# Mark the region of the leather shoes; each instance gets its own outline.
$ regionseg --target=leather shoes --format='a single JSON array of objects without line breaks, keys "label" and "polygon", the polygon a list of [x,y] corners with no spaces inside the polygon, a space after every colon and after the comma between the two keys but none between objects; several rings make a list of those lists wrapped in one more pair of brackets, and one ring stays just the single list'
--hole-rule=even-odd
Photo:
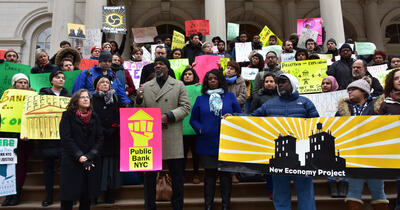
[{"label": "leather shoes", "polygon": [[8,206],[15,206],[19,204],[20,203],[20,199],[18,195],[13,195],[10,199],[9,204],[8,202]]},{"label": "leather shoes", "polygon": [[9,206],[9,203],[12,197],[13,196],[8,195],[10,196],[6,196],[5,200],[3,201],[1,206]]},{"label": "leather shoes", "polygon": [[49,206],[53,204],[53,201],[48,200],[44,200],[43,202],[42,200],[42,206],[45,207]]}]

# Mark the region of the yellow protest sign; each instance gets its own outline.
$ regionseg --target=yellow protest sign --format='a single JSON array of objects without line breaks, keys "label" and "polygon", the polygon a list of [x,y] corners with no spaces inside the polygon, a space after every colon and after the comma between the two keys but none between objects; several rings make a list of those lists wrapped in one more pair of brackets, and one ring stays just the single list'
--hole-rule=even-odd
[{"label": "yellow protest sign", "polygon": [[333,55],[332,57],[332,54],[318,54],[319,58],[322,59],[326,59],[327,61],[327,65],[329,66],[333,64],[332,59]]},{"label": "yellow protest sign", "polygon": [[323,79],[328,75],[326,74],[327,68],[327,59],[321,59],[319,60],[309,60],[301,61],[285,62],[281,63],[281,70],[294,76],[299,80],[299,87],[298,89],[299,93],[306,93],[321,92],[321,83]]},{"label": "yellow protest sign", "polygon": [[263,44],[263,46],[268,46],[269,44],[269,38],[271,35],[275,35],[277,37],[277,41],[276,45],[278,45],[282,46],[283,42],[266,26],[262,29],[262,30],[259,35],[260,36],[260,40]]},{"label": "yellow protest sign", "polygon": [[30,96],[26,98],[24,103],[23,110],[21,126],[21,138],[26,137],[30,139],[60,139],[59,132],[59,125],[63,112],[65,111],[70,99],[69,97],[56,96],[50,95],[37,95],[33,96]]},{"label": "yellow protest sign", "polygon": [[179,32],[174,30],[173,33],[172,44],[171,46],[172,50],[176,48],[182,49],[185,45],[185,35]]},{"label": "yellow protest sign", "polygon": [[7,89],[3,94],[1,98],[0,106],[1,122],[0,132],[14,132],[19,133],[21,129],[21,119],[24,102],[27,96],[38,95],[35,91],[15,89]]},{"label": "yellow protest sign", "polygon": [[223,69],[223,74],[225,75],[228,62],[230,61],[230,58],[222,58],[220,59],[221,65],[221,66]]}]

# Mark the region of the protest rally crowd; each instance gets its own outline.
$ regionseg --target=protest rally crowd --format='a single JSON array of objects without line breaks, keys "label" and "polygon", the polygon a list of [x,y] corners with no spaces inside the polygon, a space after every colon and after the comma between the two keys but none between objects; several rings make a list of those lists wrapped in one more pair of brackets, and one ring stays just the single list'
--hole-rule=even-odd
[{"label": "protest rally crowd", "polygon": [[[57,170],[56,160],[60,161],[60,182],[59,197],[62,209],[72,209],[76,201],[79,201],[79,209],[87,209],[97,204],[97,200],[104,192],[104,203],[115,203],[113,193],[123,185],[123,176],[120,170],[120,157],[119,112],[122,107],[160,108],[162,115],[162,157],[171,180],[173,209],[184,209],[184,171],[189,150],[192,154],[193,170],[192,183],[197,184],[203,182],[205,209],[213,209],[216,182],[220,184],[222,209],[230,209],[232,184],[253,176],[249,174],[238,174],[218,170],[218,154],[221,120],[230,116],[255,116],[311,118],[320,116],[312,101],[299,94],[301,79],[280,69],[284,60],[292,54],[290,61],[318,60],[324,55],[330,55],[332,63],[327,69],[327,76],[318,82],[323,93],[347,89],[348,97],[338,99],[337,116],[382,115],[400,115],[400,56],[387,57],[385,52],[378,49],[368,55],[359,55],[354,42],[350,39],[340,45],[330,36],[327,42],[327,52],[322,52],[322,47],[312,37],[300,45],[298,33],[293,34],[280,44],[277,35],[269,36],[268,44],[260,42],[260,35],[251,36],[243,30],[234,40],[227,42],[219,37],[212,38],[212,42],[203,42],[203,34],[192,33],[183,48],[171,48],[172,35],[154,36],[154,44],[163,44],[154,48],[154,61],[144,66],[140,74],[140,85],[136,87],[130,73],[124,66],[124,60],[121,56],[125,49],[126,33],[120,46],[116,41],[103,39],[102,46],[92,46],[90,59],[98,60],[98,64],[89,69],[78,69],[82,58],[82,49],[76,49],[67,41],[60,42],[60,51],[51,56],[44,49],[37,49],[35,65],[31,69],[31,74],[49,73],[50,87],[34,90],[30,86],[31,82],[27,75],[20,73],[12,76],[12,89],[39,91],[39,95],[50,95],[72,97],[60,122],[60,140],[34,140],[20,137],[19,133],[1,132],[1,138],[18,138],[16,173],[17,195],[7,195],[1,206],[14,206],[20,203],[27,172],[28,159],[35,153],[43,159],[44,184],[47,195],[42,202],[43,207],[53,205],[54,177]],[[316,210],[312,177],[296,177],[273,175],[262,175],[261,179],[267,182],[266,187],[276,210],[291,210],[291,196],[290,183],[292,179],[297,193],[299,210]],[[331,196],[345,198],[346,209],[357,210],[363,208],[362,193],[366,181],[372,197],[371,206],[376,210],[389,209],[389,202],[385,196],[383,179],[328,178]],[[145,209],[156,209],[156,187],[159,174],[155,171],[143,172]],[[212,55],[230,59],[225,66],[221,60],[214,61],[217,67],[201,73],[196,66],[202,65],[198,57]],[[381,81],[370,74],[366,67],[387,64],[386,77]],[[144,51],[139,44],[132,42],[129,61],[138,62],[143,61]],[[240,52],[236,49],[239,43],[251,42],[251,52],[246,60],[238,59]],[[179,72],[174,72],[169,61],[186,57],[190,63]],[[67,71],[81,70],[74,80],[71,93],[64,87]],[[5,52],[2,62],[19,63],[20,57],[16,51],[10,49]],[[190,114],[189,122],[195,133],[191,135],[183,135],[181,122]],[[199,95],[191,105],[187,90],[187,86],[198,86]],[[242,77],[243,68],[256,69],[255,79],[251,80]],[[279,46],[280,51],[262,51],[263,46]],[[204,180],[200,180],[199,168],[204,168]],[[400,209],[400,196],[398,196],[396,209]],[[400,180],[397,187],[400,193]]]}]

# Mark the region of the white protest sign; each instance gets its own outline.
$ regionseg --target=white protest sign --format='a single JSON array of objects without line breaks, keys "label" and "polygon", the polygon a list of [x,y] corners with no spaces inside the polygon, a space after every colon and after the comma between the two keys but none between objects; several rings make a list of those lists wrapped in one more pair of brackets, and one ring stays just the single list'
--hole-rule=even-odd
[{"label": "white protest sign", "polygon": [[368,66],[367,68],[368,72],[374,77],[377,77],[377,75],[383,73],[381,72],[385,72],[388,68],[388,65],[386,64],[382,64],[384,65]]},{"label": "white protest sign", "polygon": [[249,59],[248,57],[252,50],[252,47],[251,42],[246,42],[244,43],[235,43],[236,63],[237,62],[245,62],[249,61]]},{"label": "white protest sign", "polygon": [[218,54],[218,47],[217,46],[213,46],[212,48],[212,52],[216,54],[217,52]]},{"label": "white protest sign", "polygon": [[[339,61],[341,58],[341,56],[339,55],[337,56],[335,56],[335,61]],[[356,55],[354,54],[352,54],[351,57],[352,58],[355,60],[357,59]]]},{"label": "white protest sign", "polygon": [[315,42],[318,36],[318,32],[310,29],[304,28],[303,27],[302,31],[301,35],[300,35],[297,47],[301,48],[306,49],[306,47],[305,45],[307,40],[309,39],[313,39]]},{"label": "white protest sign", "polygon": [[141,49],[143,50],[142,61],[148,61],[148,63],[151,59],[151,55],[149,51],[148,51],[143,45]]},{"label": "white protest sign", "polygon": [[282,50],[282,46],[278,45],[268,45],[270,46],[262,47],[262,51],[263,51],[267,52],[265,54],[271,51],[275,52],[278,57],[281,55]]},{"label": "white protest sign", "polygon": [[0,197],[10,195],[16,194],[16,169],[15,164],[1,164],[0,167]]},{"label": "white protest sign", "polygon": [[140,87],[140,78],[142,71],[143,67],[149,63],[148,61],[136,62],[125,61],[124,64],[124,69],[127,69],[129,72],[131,76],[134,83],[135,87]]},{"label": "white protest sign", "polygon": [[18,140],[15,138],[0,138],[0,164],[16,164],[17,162],[17,156],[14,152],[14,149],[17,148],[17,144]]},{"label": "white protest sign", "polygon": [[92,47],[94,46],[98,46],[101,47],[101,43],[102,35],[100,29],[86,29],[86,40],[83,41],[83,56],[84,58],[88,58],[91,56],[90,52]]},{"label": "white protest sign", "polygon": [[304,94],[300,95],[303,96],[311,100],[315,106],[321,118],[322,117],[333,117],[337,111],[338,101],[343,98],[348,97],[348,94],[346,90],[339,90],[341,91],[336,91],[324,93],[308,94]]},{"label": "white protest sign", "polygon": [[134,37],[134,42],[139,43],[149,43],[154,41],[154,37],[158,35],[156,27],[145,27],[143,28],[132,28],[132,32]]},{"label": "white protest sign", "polygon": [[151,60],[155,60],[155,50],[157,46],[163,46],[164,48],[164,44],[153,44],[155,45],[151,45]]},{"label": "white protest sign", "polygon": [[281,55],[281,62],[287,62],[296,61],[295,58],[295,53],[284,53],[282,54]]},{"label": "white protest sign", "polygon": [[241,76],[246,80],[255,80],[255,78],[259,70],[258,68],[254,68],[242,67],[241,70]]}]

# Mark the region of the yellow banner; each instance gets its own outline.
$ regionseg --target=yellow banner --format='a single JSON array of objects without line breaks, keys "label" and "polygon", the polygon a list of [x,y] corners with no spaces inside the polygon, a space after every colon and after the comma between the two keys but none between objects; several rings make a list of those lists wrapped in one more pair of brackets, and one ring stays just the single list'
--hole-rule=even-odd
[{"label": "yellow banner", "polygon": [[264,47],[269,45],[269,38],[271,35],[275,35],[277,37],[277,41],[276,45],[278,45],[282,46],[283,44],[283,42],[266,26],[262,29],[262,30],[259,35],[260,36],[260,40],[263,44],[263,48]]},{"label": "yellow banner", "polygon": [[185,45],[185,35],[179,32],[174,30],[173,33],[172,44],[171,46],[172,50],[176,48],[182,49]]},{"label": "yellow banner", "polygon": [[14,132],[19,133],[21,129],[21,119],[24,102],[27,96],[38,95],[35,91],[15,89],[9,89],[4,92],[0,103],[1,125],[0,132]]},{"label": "yellow banner", "polygon": [[322,80],[328,75],[326,74],[327,68],[327,59],[321,59],[319,60],[311,60],[301,61],[285,62],[281,63],[281,70],[294,76],[299,80],[299,90],[298,88],[299,93],[308,93],[321,92],[321,86]]},{"label": "yellow banner", "polygon": [[27,137],[29,139],[60,139],[59,132],[59,125],[63,112],[65,111],[70,99],[69,97],[56,96],[48,95],[38,95],[34,96],[30,96],[26,98],[23,108],[23,111],[21,127],[21,138]]}]

